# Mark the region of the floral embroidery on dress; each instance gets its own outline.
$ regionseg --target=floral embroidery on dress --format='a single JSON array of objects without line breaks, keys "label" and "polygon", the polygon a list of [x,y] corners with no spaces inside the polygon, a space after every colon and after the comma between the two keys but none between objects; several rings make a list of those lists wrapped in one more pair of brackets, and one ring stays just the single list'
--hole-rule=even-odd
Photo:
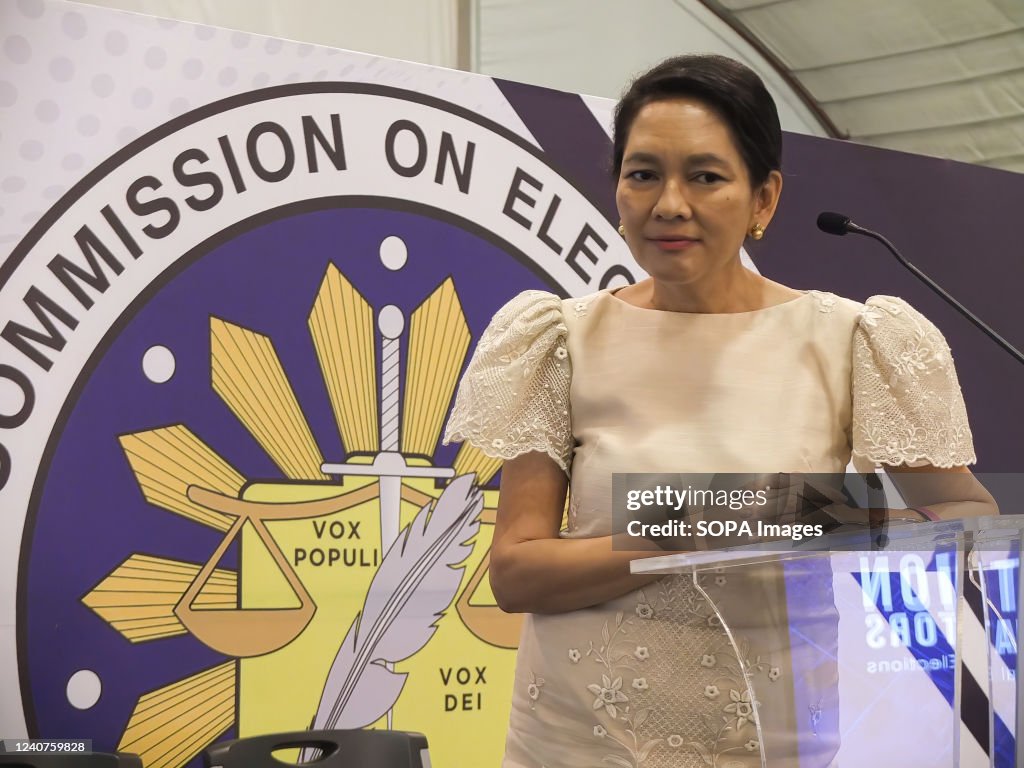
[{"label": "floral embroidery on dress", "polygon": [[[731,765],[730,754],[739,751],[753,752],[760,749],[760,742],[757,736],[756,718],[760,704],[752,696],[752,690],[758,690],[757,677],[766,677],[769,682],[776,682],[782,675],[781,667],[771,664],[760,655],[750,656],[748,641],[738,638],[738,648],[734,648],[723,628],[718,644],[707,649],[700,658],[700,666],[708,671],[710,678],[705,678],[703,697],[710,703],[717,703],[719,714],[703,716],[707,735],[703,741],[692,741],[687,745],[708,766],[714,768]],[[710,617],[719,618],[714,606],[706,600],[700,600],[695,591],[684,595],[684,600],[691,614],[693,622],[704,622],[711,627]],[[716,568],[711,576],[700,576],[696,583],[707,590],[713,588],[704,581],[713,582],[716,588],[726,584],[720,581],[722,570]],[[716,626],[721,627],[720,618]]]},{"label": "floral embroidery on dress", "polygon": [[861,324],[870,327],[877,327],[878,323],[885,315],[877,306],[865,305],[859,315]]},{"label": "floral embroidery on dress", "polygon": [[592,707],[596,710],[603,707],[611,718],[616,719],[618,715],[617,704],[629,702],[628,697],[620,690],[622,686],[622,678],[618,677],[613,681],[606,675],[602,675],[602,684],[589,684],[588,689],[597,696]]},{"label": "floral embroidery on dress", "polygon": [[545,684],[544,679],[538,677],[531,671],[531,681],[527,686],[527,694],[529,701],[529,705],[531,709],[536,709],[536,703],[541,695],[541,690]]},{"label": "floral embroidery on dress", "polygon": [[646,761],[652,750],[665,740],[658,738],[642,741],[639,735],[639,731],[646,721],[648,714],[648,710],[640,710],[636,714],[626,713],[622,718],[625,726],[622,739],[601,726],[595,726],[594,732],[596,736],[600,728],[602,738],[606,738],[627,753],[628,757],[619,754],[611,753],[605,755],[602,762],[621,768],[638,768]]},{"label": "floral embroidery on dress", "polygon": [[603,762],[622,768],[640,768],[654,748],[662,742],[663,738],[646,738],[640,733],[649,716],[649,709],[637,706],[631,696],[641,696],[651,687],[645,677],[632,677],[631,687],[636,693],[628,694],[622,690],[626,674],[637,670],[636,663],[650,658],[648,648],[630,642],[627,636],[634,619],[620,611],[615,615],[614,624],[604,622],[601,633],[601,645],[596,645],[592,640],[586,655],[603,667],[600,683],[595,682],[588,685],[587,690],[594,696],[593,707],[596,715],[603,714],[611,719],[606,724],[600,723],[593,726],[594,736],[608,741],[617,748],[617,752],[607,754]]},{"label": "floral embroidery on dress", "polygon": [[732,689],[729,694],[730,698],[730,703],[723,708],[724,712],[736,715],[736,728],[740,729],[748,722],[753,722],[753,706],[751,702],[749,690],[739,691]]},{"label": "floral embroidery on dress", "polygon": [[873,297],[862,309],[854,339],[852,436],[854,453],[876,464],[896,465],[926,462],[941,468],[974,463],[973,439],[968,425],[966,411],[949,348],[938,329],[909,305],[893,297]]},{"label": "floral embroidery on dress", "polygon": [[[598,666],[599,671],[585,686],[596,720],[587,726],[594,739],[600,739],[608,750],[602,758],[602,764],[623,768],[672,765],[677,761],[668,750],[684,750],[697,755],[708,768],[725,768],[736,761],[738,755],[761,749],[755,721],[759,705],[753,698],[751,685],[760,677],[766,686],[782,677],[782,669],[760,655],[751,655],[748,644],[741,639],[735,648],[721,624],[714,606],[685,578],[673,578],[660,580],[655,587],[637,591],[633,611],[621,610],[601,624],[600,640],[591,639],[584,656]],[[702,725],[700,734],[676,730],[675,717],[651,709],[647,698],[662,683],[653,665],[651,647],[635,643],[633,635],[661,622],[676,622],[702,628],[714,640],[692,663],[705,673],[692,680],[706,708],[691,715]],[[709,575],[703,589],[721,588],[729,582],[721,571]],[[574,665],[583,660],[578,648],[567,648],[566,663]]]},{"label": "floral embroidery on dress", "polygon": [[835,311],[836,299],[834,295],[817,291],[810,292],[814,295],[817,300],[818,307],[818,311],[825,314],[829,314]]},{"label": "floral embroidery on dress", "polygon": [[515,297],[498,311],[479,339],[472,358],[462,379],[444,436],[443,442],[468,442],[494,458],[510,459],[530,451],[545,452],[567,473],[573,447],[569,402],[569,389],[572,372],[566,342],[567,331],[561,300],[552,294],[539,291],[526,291]]}]

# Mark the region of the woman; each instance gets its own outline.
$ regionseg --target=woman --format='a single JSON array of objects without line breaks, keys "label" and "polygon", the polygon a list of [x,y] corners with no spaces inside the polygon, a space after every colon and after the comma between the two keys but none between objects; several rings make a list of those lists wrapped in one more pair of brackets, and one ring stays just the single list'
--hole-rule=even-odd
[{"label": "woman", "polygon": [[[794,290],[745,269],[738,256],[745,237],[760,239],[773,218],[782,188],[780,127],[774,103],[756,74],[735,61],[715,56],[685,56],[668,60],[635,80],[615,110],[614,165],[621,234],[648,278],[634,285],[565,301],[537,290],[521,294],[499,311],[483,335],[463,381],[447,434],[505,459],[491,561],[492,590],[504,610],[528,613],[519,652],[505,768],[562,768],[760,765],[762,749],[771,766],[829,765],[839,745],[794,708],[784,585],[776,568],[718,575],[701,585],[718,604],[738,617],[738,656],[706,599],[683,577],[631,576],[628,563],[641,553],[613,547],[611,475],[615,472],[842,472],[852,456],[863,465],[883,464],[902,489],[907,473],[944,471],[942,492],[909,488],[908,504],[939,514],[991,514],[990,499],[964,467],[975,460],[965,410],[947,346],[936,328],[899,298],[875,297],[863,305],[823,292]],[[829,690],[835,669],[816,670],[813,685]],[[755,680],[760,735],[744,672]],[[567,490],[570,498],[567,531],[559,534]],[[821,608],[822,621],[833,621],[831,604]]]}]

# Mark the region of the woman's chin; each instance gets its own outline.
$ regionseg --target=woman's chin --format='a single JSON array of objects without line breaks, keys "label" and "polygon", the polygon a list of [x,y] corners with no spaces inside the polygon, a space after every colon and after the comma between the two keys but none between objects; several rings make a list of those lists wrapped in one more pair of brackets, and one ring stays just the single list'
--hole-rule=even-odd
[{"label": "woman's chin", "polygon": [[725,279],[733,270],[733,266],[743,266],[737,253],[734,264],[727,261],[713,262],[694,253],[684,252],[680,253],[670,253],[644,254],[645,258],[638,262],[645,272],[660,283],[691,286],[710,281],[715,283],[718,277]]},{"label": "woman's chin", "polygon": [[687,265],[662,263],[649,265],[650,268],[645,271],[659,283],[677,285],[691,285],[699,282],[705,271]]}]

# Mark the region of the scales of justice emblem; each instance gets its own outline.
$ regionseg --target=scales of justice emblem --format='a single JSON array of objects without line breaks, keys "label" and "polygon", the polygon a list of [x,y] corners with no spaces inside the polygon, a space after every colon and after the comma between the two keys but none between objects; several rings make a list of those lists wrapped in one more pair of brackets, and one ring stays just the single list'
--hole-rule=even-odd
[{"label": "scales of justice emblem", "polygon": [[[249,481],[182,423],[120,436],[120,445],[147,502],[222,532],[222,539],[203,565],[133,553],[81,599],[83,603],[134,644],[189,633],[229,661],[140,696],[117,748],[140,753],[147,765],[182,766],[232,725],[240,725],[239,685],[247,665],[268,665],[319,695],[315,717],[286,727],[352,728],[393,722],[393,711],[410,673],[395,668],[419,653],[445,622],[456,622],[466,638],[501,650],[517,647],[520,621],[485,598],[490,537],[497,501],[497,491],[480,490],[499,470],[501,462],[464,443],[449,467],[431,463],[472,340],[452,278],[446,279],[406,317],[398,306],[386,305],[377,312],[332,263],[327,267],[308,319],[309,332],[347,458],[344,462],[327,461],[321,454],[269,336],[213,316],[210,321],[212,387],[284,474],[286,481]],[[356,534],[350,548],[310,557],[328,529]],[[234,543],[239,549],[239,569],[217,567]],[[203,699],[203,707],[181,706],[186,692]],[[379,526],[379,542],[364,534],[374,525]],[[294,672],[295,657],[307,662]]]}]

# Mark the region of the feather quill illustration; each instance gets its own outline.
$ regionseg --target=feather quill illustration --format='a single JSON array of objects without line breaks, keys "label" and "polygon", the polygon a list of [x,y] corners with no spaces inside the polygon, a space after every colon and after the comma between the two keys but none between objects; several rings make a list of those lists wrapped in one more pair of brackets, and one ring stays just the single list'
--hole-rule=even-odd
[{"label": "feather quill illustration", "polygon": [[388,551],[372,581],[362,610],[352,622],[330,669],[312,728],[360,729],[376,721],[392,708],[400,695],[407,675],[393,672],[385,665],[409,658],[425,646],[437,629],[437,622],[454,599],[462,578],[464,567],[459,567],[472,550],[471,540],[478,530],[484,497],[475,484],[475,475],[467,474],[456,478],[446,487],[432,508],[424,506]]}]

